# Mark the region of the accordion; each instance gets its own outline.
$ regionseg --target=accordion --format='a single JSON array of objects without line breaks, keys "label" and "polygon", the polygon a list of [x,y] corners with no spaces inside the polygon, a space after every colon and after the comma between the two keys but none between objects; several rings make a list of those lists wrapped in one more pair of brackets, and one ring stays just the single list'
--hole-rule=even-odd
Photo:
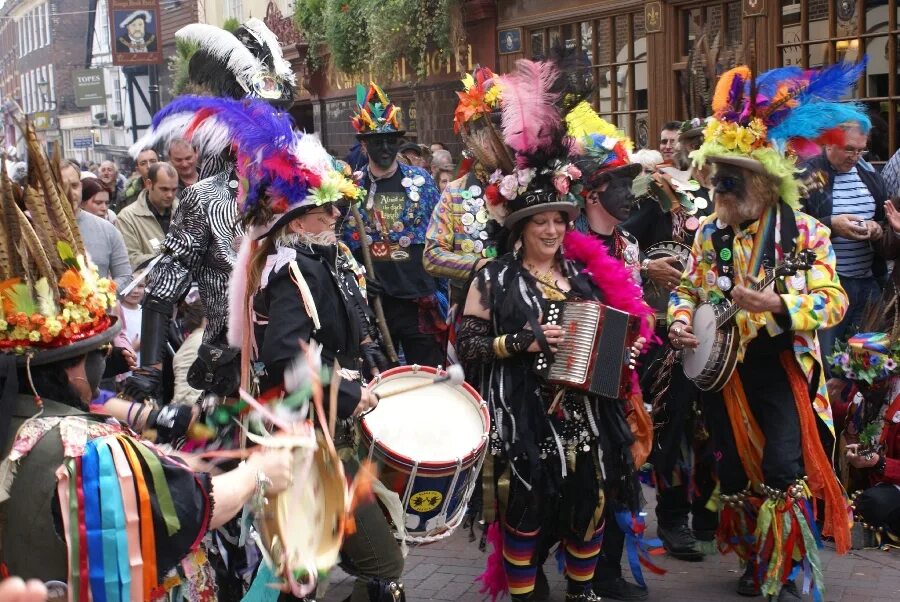
[{"label": "accordion", "polygon": [[627,393],[630,383],[629,352],[638,335],[639,319],[635,316],[594,301],[551,302],[545,314],[545,323],[561,325],[564,335],[556,353],[549,357],[541,351],[535,361],[534,370],[550,384],[556,384],[615,399],[623,398]]}]

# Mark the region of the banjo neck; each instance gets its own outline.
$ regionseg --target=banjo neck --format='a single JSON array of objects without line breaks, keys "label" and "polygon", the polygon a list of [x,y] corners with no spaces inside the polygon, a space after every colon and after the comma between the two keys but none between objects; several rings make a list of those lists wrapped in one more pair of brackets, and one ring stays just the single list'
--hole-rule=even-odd
[{"label": "banjo neck", "polygon": [[[754,291],[760,291],[772,284],[779,275],[780,269],[765,268],[766,276],[761,282],[752,284],[749,288]],[[716,327],[719,328],[723,326],[732,319],[740,311],[740,307],[732,302],[729,302],[729,306],[719,315],[716,321]]]}]

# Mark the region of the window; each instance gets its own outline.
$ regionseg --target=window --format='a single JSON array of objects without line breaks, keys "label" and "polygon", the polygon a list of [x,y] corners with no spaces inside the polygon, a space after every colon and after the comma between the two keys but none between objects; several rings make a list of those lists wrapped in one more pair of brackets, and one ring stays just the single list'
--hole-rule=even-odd
[{"label": "window", "polygon": [[526,38],[529,44],[528,53],[535,58],[544,56],[557,41],[569,49],[578,49],[581,56],[591,68],[595,87],[592,103],[598,114],[626,132],[634,141],[637,147],[645,147],[648,141],[646,124],[648,103],[646,37],[644,27],[644,14],[642,10],[592,20],[530,30]]},{"label": "window", "polygon": [[25,106],[21,108],[25,113],[29,113],[28,101],[28,97],[26,91],[26,78],[25,74],[20,74],[20,90],[22,94],[23,103]]},{"label": "window", "polygon": [[[744,51],[741,28],[742,15],[741,2],[734,0],[725,1],[699,6],[689,6],[677,12],[677,59],[673,66],[677,76],[679,114],[670,117],[676,119],[686,119],[709,116],[710,111],[710,101],[718,74],[736,65],[748,62],[749,58]],[[715,66],[711,69],[709,65],[713,57]]]},{"label": "window", "polygon": [[49,69],[47,82],[49,82],[49,100],[52,102],[56,102],[55,91],[56,88],[55,83],[54,66],[52,62],[47,69]]},{"label": "window", "polygon": [[873,130],[870,138],[868,159],[874,162],[886,161],[900,145],[900,74],[900,0],[780,0],[781,10],[775,19],[780,19],[781,42],[778,46],[781,65],[798,65],[805,68],[831,64],[837,61],[857,62],[865,53],[869,58],[866,73],[856,88],[855,97],[864,100],[873,122]]},{"label": "window", "polygon": [[225,5],[225,18],[228,19],[233,18],[242,21],[243,19],[243,13],[242,0],[226,0]]},{"label": "window", "polygon": [[50,17],[49,13],[51,8],[49,4],[44,4],[44,26],[46,38],[49,45],[50,41],[50,30],[51,32],[50,23]]}]

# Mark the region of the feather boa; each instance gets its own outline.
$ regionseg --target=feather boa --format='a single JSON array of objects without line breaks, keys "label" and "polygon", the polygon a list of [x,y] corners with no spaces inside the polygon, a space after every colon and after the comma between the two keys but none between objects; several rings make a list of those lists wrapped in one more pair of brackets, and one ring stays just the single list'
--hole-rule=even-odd
[{"label": "feather boa", "polygon": [[489,595],[493,602],[500,596],[508,592],[508,582],[503,563],[503,544],[502,527],[500,521],[495,521],[488,526],[487,535],[487,542],[493,547],[492,552],[487,556],[485,571],[475,579],[482,583],[480,593]]},{"label": "feather boa", "polygon": [[[643,300],[642,289],[634,282],[631,272],[622,262],[610,255],[605,244],[592,236],[575,231],[569,231],[564,240],[564,256],[568,259],[585,265],[584,273],[588,274],[604,295],[604,301],[607,305],[636,316],[640,319],[639,335],[645,338],[648,343],[653,340],[652,319],[653,311]],[[643,348],[646,352],[647,345]]]},{"label": "feather boa", "polygon": [[229,304],[227,337],[229,345],[236,348],[243,347],[245,333],[251,327],[249,323],[249,309],[246,305],[246,295],[248,283],[248,271],[256,244],[255,238],[248,231],[242,238],[231,276],[229,280]]}]

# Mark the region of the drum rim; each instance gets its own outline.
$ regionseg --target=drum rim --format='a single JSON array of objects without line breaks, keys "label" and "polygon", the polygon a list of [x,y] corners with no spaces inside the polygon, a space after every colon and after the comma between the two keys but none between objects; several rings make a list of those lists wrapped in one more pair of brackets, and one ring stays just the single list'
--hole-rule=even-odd
[{"label": "drum rim", "polygon": [[[490,432],[491,422],[486,403],[478,392],[468,382],[464,381],[459,385],[472,397],[481,416],[484,429],[481,441],[478,446],[459,459],[462,465],[475,461],[486,448],[487,442],[487,436]],[[443,461],[419,461],[398,452],[379,439],[376,451],[380,451],[393,461],[406,464],[411,468],[416,464],[419,470],[445,470],[456,466],[457,460]],[[440,370],[434,367],[417,365],[395,366],[389,369],[370,381],[369,386],[376,384],[387,377],[408,372],[423,372],[434,375],[445,375],[447,370]],[[366,440],[369,446],[373,445],[374,435],[366,422],[366,417],[364,414],[359,421],[361,434]]]}]

